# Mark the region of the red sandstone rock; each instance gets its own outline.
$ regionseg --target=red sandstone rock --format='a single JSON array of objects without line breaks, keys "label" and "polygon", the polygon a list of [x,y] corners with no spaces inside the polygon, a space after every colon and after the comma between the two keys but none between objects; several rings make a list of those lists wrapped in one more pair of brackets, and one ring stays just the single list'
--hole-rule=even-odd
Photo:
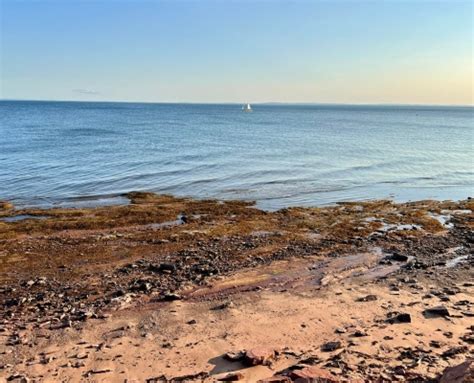
[{"label": "red sandstone rock", "polygon": [[259,347],[249,350],[245,353],[244,362],[248,365],[252,366],[257,365],[268,364],[275,356],[275,350],[267,348],[262,347]]},{"label": "red sandstone rock", "polygon": [[470,383],[474,382],[474,373],[473,360],[469,359],[464,362],[456,366],[446,368],[444,371],[442,376],[439,383]]},{"label": "red sandstone rock", "polygon": [[304,368],[300,370],[296,370],[291,372],[290,376],[294,381],[296,383],[338,383],[339,379],[332,374],[330,372],[315,366],[310,366]]},{"label": "red sandstone rock", "polygon": [[258,381],[258,383],[290,383],[292,382],[290,378],[286,376],[276,375],[275,376],[263,379]]}]

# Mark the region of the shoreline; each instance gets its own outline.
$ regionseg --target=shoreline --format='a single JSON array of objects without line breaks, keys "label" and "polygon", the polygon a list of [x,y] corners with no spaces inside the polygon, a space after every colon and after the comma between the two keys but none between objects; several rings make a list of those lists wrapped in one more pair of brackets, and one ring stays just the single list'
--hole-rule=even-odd
[{"label": "shoreline", "polygon": [[[404,203],[415,203],[421,201],[436,201],[440,202],[447,201],[460,201],[472,199],[470,190],[467,184],[461,187],[457,187],[458,192],[447,191],[444,187],[435,195],[423,194],[418,191],[414,193],[409,193],[406,191],[398,195],[391,193],[381,194],[381,196],[375,196],[378,194],[348,198],[325,199],[321,197],[319,202],[304,201],[272,204],[270,201],[286,199],[282,196],[265,199],[220,197],[218,196],[201,196],[144,190],[140,191],[123,192],[91,195],[82,195],[73,197],[55,198],[38,197],[28,200],[2,199],[0,195],[0,203],[8,203],[14,206],[15,211],[36,210],[67,209],[87,209],[100,208],[112,206],[124,206],[130,204],[129,195],[135,193],[162,195],[173,197],[180,199],[188,199],[198,201],[226,201],[230,202],[237,201],[254,205],[258,209],[270,212],[274,212],[282,209],[293,208],[321,208],[333,206],[346,203],[362,203],[382,201],[390,201],[397,204]],[[447,189],[456,188],[452,186]]]},{"label": "shoreline", "polygon": [[[214,381],[231,373],[245,381],[253,382],[279,374],[288,383],[301,373],[325,374],[335,381],[438,381],[446,369],[472,358],[473,328],[468,326],[472,316],[473,292],[474,200],[394,203],[390,201],[348,202],[322,207],[296,207],[270,211],[259,210],[253,203],[241,201],[198,200],[137,192],[128,194],[130,204],[90,208],[16,209],[0,205],[0,300],[3,310],[0,319],[0,377],[18,379],[89,381]],[[1,219],[19,213],[43,218],[6,222]],[[431,312],[441,304],[446,311]]]}]

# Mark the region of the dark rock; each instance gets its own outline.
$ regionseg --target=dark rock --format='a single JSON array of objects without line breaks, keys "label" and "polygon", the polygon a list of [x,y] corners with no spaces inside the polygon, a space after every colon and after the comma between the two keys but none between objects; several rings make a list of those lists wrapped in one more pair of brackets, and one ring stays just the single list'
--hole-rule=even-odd
[{"label": "dark rock", "polygon": [[19,300],[15,298],[8,298],[10,299],[6,299],[4,303],[4,306],[7,307],[17,306],[19,304]]},{"label": "dark rock", "polygon": [[449,317],[450,315],[448,309],[444,306],[436,306],[436,307],[425,309],[423,312],[424,316],[429,318],[430,317]]},{"label": "dark rock", "polygon": [[86,371],[83,375],[84,377],[88,377],[92,375],[102,374],[112,372],[112,370],[110,369],[93,369]]},{"label": "dark rock", "polygon": [[399,262],[406,262],[409,258],[408,256],[401,254],[397,253],[393,253],[390,257],[391,260]]},{"label": "dark rock", "polygon": [[443,302],[449,302],[450,300],[451,299],[447,296],[440,296],[439,299]]},{"label": "dark rock", "polygon": [[443,373],[438,383],[468,383],[474,381],[474,369],[472,365],[474,360],[470,359],[458,365],[451,367],[446,368]]},{"label": "dark rock", "polygon": [[377,300],[377,296],[375,295],[366,295],[366,296],[358,298],[357,301],[360,302],[364,302],[375,301]]},{"label": "dark rock", "polygon": [[155,272],[175,272],[176,270],[176,265],[168,263],[162,263],[158,265],[153,265],[153,264],[149,266],[149,270]]},{"label": "dark rock", "polygon": [[460,339],[467,343],[472,344],[474,344],[474,333],[469,333],[464,335],[463,334]]},{"label": "dark rock", "polygon": [[452,288],[445,287],[443,290],[444,293],[448,295],[455,295],[459,293],[460,291],[460,289],[456,287],[452,287]]},{"label": "dark rock", "polygon": [[450,339],[453,338],[453,333],[449,331],[445,331],[447,332],[443,332],[443,335],[448,338]]},{"label": "dark rock", "polygon": [[170,301],[181,300],[182,298],[179,294],[173,293],[167,293],[169,294],[165,294],[163,298],[164,301]]},{"label": "dark rock", "polygon": [[441,346],[440,342],[435,340],[431,340],[429,344],[431,348],[432,347],[435,348],[440,348]]},{"label": "dark rock", "polygon": [[357,337],[364,337],[368,335],[365,331],[361,330],[356,330],[352,335],[352,336]]},{"label": "dark rock", "polygon": [[407,313],[402,313],[392,312],[388,314],[387,322],[392,324],[397,323],[411,323],[411,315]]},{"label": "dark rock", "polygon": [[238,381],[243,379],[244,377],[244,375],[242,373],[238,372],[231,372],[225,376],[217,379],[218,381],[222,381],[226,382],[231,381]]},{"label": "dark rock", "polygon": [[451,358],[451,357],[459,354],[464,353],[468,351],[468,347],[464,346],[456,346],[458,347],[453,347],[443,352],[441,355],[444,358]]},{"label": "dark rock", "polygon": [[12,375],[11,375],[5,379],[9,382],[11,381],[15,381],[15,383],[27,383],[30,381],[25,375],[19,374],[14,374]]},{"label": "dark rock", "polygon": [[233,302],[229,301],[213,307],[212,306],[211,310],[222,310],[224,309],[234,307]]},{"label": "dark rock", "polygon": [[406,374],[406,368],[404,366],[398,365],[400,366],[395,366],[393,369],[394,374],[400,376],[405,376]]},{"label": "dark rock", "polygon": [[340,341],[331,341],[333,342],[328,342],[324,344],[321,346],[321,350],[325,352],[329,352],[333,351],[342,347],[342,345]]},{"label": "dark rock", "polygon": [[178,220],[180,220],[182,224],[186,224],[188,222],[188,218],[186,214],[185,213],[181,213],[178,217]]}]

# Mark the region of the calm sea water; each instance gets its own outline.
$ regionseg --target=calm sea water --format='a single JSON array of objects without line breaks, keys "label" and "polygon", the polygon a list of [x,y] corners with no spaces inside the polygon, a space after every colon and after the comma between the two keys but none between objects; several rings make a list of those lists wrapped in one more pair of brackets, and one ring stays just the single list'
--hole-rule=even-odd
[{"label": "calm sea water", "polygon": [[294,205],[320,205],[346,200],[361,200],[377,198],[392,198],[398,200],[435,199],[459,199],[474,195],[474,107],[345,106],[325,105],[299,106],[291,105],[254,105],[254,113],[242,113],[240,105],[37,102],[1,101],[0,106],[0,199],[10,200],[21,206],[75,205],[113,203],[121,193],[133,190],[143,190],[185,196],[256,200],[261,207],[271,209]]}]

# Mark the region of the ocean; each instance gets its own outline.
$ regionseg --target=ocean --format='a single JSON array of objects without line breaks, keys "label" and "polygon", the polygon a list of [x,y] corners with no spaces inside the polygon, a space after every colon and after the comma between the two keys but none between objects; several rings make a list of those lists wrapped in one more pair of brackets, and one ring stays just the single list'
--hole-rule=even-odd
[{"label": "ocean", "polygon": [[202,198],[255,200],[260,208],[272,210],[290,206],[317,206],[347,201],[390,198],[399,201],[426,199],[463,199],[474,195],[474,107],[254,104],[252,113],[242,113],[241,105],[123,103],[87,102],[0,101],[0,200],[10,200],[19,207],[90,206],[124,202],[123,193],[136,190]]}]

